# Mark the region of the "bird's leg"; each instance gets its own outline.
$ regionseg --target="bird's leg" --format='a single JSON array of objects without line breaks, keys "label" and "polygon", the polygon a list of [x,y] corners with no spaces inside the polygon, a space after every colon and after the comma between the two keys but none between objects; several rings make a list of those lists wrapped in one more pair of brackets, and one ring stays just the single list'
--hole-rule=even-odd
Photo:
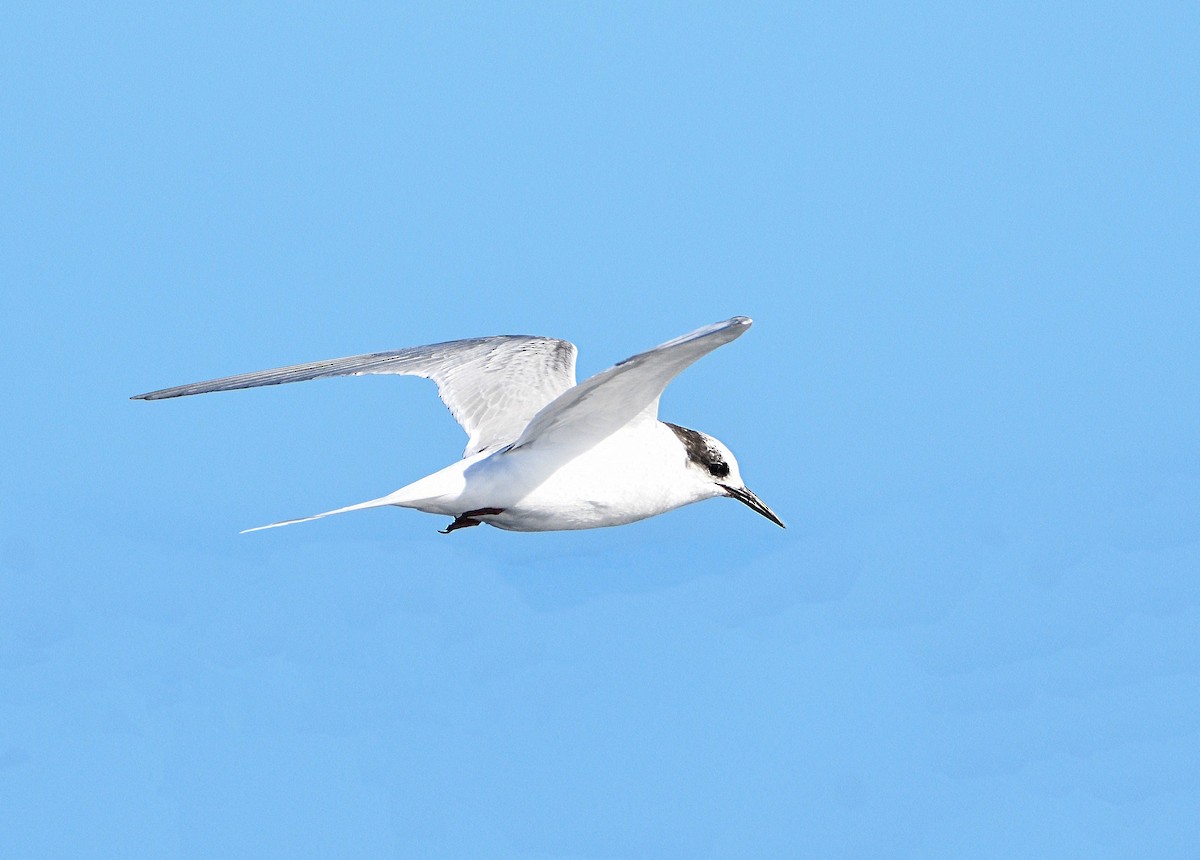
[{"label": "bird's leg", "polygon": [[438,531],[441,534],[448,534],[459,529],[471,527],[480,525],[482,521],[468,517],[464,514],[459,516],[446,528]]},{"label": "bird's leg", "polygon": [[448,534],[456,530],[480,525],[482,522],[474,517],[484,515],[497,515],[503,513],[504,509],[492,508],[482,508],[466,512],[460,515],[444,530],[438,530],[442,534]]}]

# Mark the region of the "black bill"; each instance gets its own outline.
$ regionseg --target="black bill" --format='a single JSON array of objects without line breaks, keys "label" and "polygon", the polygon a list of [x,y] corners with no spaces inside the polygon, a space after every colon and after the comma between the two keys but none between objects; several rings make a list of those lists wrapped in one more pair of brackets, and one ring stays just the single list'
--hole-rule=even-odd
[{"label": "black bill", "polygon": [[752,492],[745,487],[737,488],[722,485],[729,496],[736,499],[781,527],[787,528],[776,514]]}]

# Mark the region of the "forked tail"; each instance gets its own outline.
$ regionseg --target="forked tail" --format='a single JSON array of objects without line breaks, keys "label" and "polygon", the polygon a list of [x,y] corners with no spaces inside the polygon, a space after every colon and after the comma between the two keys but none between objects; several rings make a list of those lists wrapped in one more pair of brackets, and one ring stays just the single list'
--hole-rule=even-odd
[{"label": "forked tail", "polygon": [[371,508],[387,506],[395,504],[394,500],[396,492],[387,496],[365,502],[352,505],[306,517],[288,520],[242,530],[239,534],[244,534],[288,525],[312,521],[336,514]]}]

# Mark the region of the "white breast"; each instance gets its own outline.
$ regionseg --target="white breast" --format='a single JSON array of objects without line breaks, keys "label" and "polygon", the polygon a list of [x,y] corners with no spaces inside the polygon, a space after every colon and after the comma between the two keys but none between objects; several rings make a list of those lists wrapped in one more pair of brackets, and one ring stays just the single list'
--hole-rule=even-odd
[{"label": "white breast", "polygon": [[503,529],[521,531],[580,529],[624,524],[649,517],[716,495],[713,485],[698,479],[688,467],[685,452],[674,433],[656,420],[612,436],[578,456],[564,462],[553,447],[533,445],[489,458],[479,477],[490,485],[488,495],[494,500],[478,506],[503,508],[505,513],[481,519]]}]

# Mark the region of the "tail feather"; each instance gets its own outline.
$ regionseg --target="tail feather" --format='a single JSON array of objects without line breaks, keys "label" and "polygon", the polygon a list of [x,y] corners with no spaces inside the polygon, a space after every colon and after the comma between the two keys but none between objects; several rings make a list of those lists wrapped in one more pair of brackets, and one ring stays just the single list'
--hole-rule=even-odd
[{"label": "tail feather", "polygon": [[244,534],[284,526],[311,521],[337,514],[358,510],[388,506],[396,503],[392,500],[396,494],[391,495],[305,517],[278,522],[242,530],[239,534]]}]

